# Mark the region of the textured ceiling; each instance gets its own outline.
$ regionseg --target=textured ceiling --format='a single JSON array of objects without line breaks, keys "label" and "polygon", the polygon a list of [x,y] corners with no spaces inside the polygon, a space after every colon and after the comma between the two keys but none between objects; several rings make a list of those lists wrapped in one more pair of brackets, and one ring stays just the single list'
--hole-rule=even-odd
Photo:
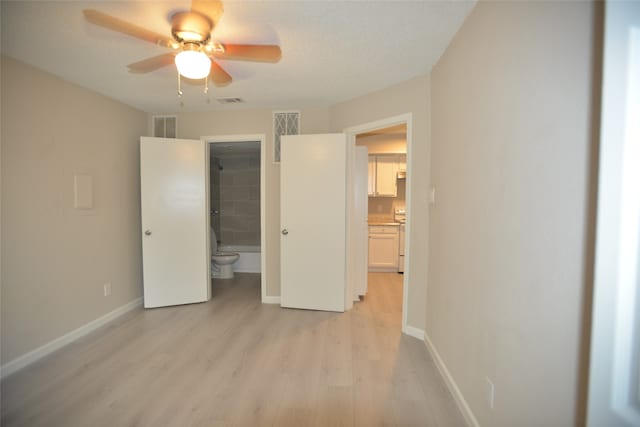
[{"label": "textured ceiling", "polygon": [[[204,111],[218,109],[263,108],[283,109],[327,106],[359,96],[429,72],[476,2],[469,1],[225,1],[225,13],[212,36],[219,41],[241,43],[275,43],[281,45],[283,56],[278,64],[264,64],[235,61],[218,61],[234,78],[234,83],[222,88],[211,87],[209,95],[203,93],[203,87],[183,85],[183,98],[177,97],[177,74],[173,66],[145,75],[129,74],[125,65],[165,52],[163,48],[89,24],[83,20],[82,9],[93,8],[163,34],[170,34],[169,17],[177,11],[189,9],[190,1],[3,1],[1,5],[2,53],[147,112],[165,113],[184,111]],[[244,104],[222,105],[215,100],[219,97],[240,97]]]}]

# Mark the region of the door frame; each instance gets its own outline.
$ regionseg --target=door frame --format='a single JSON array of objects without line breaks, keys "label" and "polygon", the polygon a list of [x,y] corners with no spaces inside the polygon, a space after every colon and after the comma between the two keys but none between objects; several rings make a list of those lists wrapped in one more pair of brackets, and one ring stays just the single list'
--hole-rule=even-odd
[{"label": "door frame", "polygon": [[640,165],[640,145],[638,141],[640,130],[636,117],[640,107],[638,71],[640,67],[640,3],[606,1],[604,7],[604,38],[602,68],[602,96],[600,102],[600,125],[597,203],[589,378],[586,426],[614,425],[618,427],[639,425],[640,413],[637,402],[640,392],[638,385],[640,326],[637,315],[640,298],[639,272],[640,268],[640,203],[637,184]]},{"label": "door frame", "polygon": [[[270,302],[266,294],[267,286],[267,275],[266,252],[267,243],[266,222],[266,190],[266,134],[237,134],[235,135],[225,135],[203,136],[200,139],[204,141],[207,146],[207,162],[209,162],[210,156],[210,146],[215,143],[254,142],[259,142],[260,146],[260,213],[261,235],[260,249],[261,251],[261,302],[266,304]],[[206,173],[207,187],[210,181],[210,165],[208,165]],[[208,202],[207,204],[207,210],[209,210]]]},{"label": "door frame", "polygon": [[[406,140],[407,138],[407,147],[406,160],[407,160],[405,205],[407,217],[405,239],[405,271],[403,275],[403,294],[402,317],[402,332],[408,335],[421,339],[425,338],[413,327],[407,326],[408,293],[411,271],[411,255],[410,246],[412,222],[411,220],[412,204],[411,190],[412,178],[412,171],[411,160],[413,133],[412,126],[412,112],[399,115],[390,117],[347,128],[343,131],[347,136],[347,142],[349,147],[355,147],[357,135],[363,133],[377,130],[393,126],[405,124],[407,129]],[[348,175],[351,175],[351,161],[348,161]],[[349,153],[353,153],[350,149]]]}]

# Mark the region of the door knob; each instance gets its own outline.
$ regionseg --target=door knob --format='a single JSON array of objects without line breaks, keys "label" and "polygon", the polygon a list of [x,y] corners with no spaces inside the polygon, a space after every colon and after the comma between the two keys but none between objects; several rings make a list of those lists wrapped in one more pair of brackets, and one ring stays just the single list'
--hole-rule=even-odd
[{"label": "door knob", "polygon": [[283,229],[282,232],[283,235],[288,235],[288,231],[287,229]]},{"label": "door knob", "polygon": [[153,233],[149,230],[147,230],[143,233],[147,236],[148,236],[152,234]]}]

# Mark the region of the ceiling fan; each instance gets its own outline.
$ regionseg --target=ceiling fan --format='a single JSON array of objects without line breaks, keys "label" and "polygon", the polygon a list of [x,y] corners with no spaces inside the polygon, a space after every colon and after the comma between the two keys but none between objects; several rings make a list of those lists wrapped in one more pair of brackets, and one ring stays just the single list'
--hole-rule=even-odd
[{"label": "ceiling fan", "polygon": [[250,61],[275,63],[281,59],[281,48],[277,45],[239,44],[220,43],[212,40],[211,34],[223,14],[223,6],[221,0],[192,0],[191,10],[174,13],[170,19],[171,27],[171,36],[169,37],[93,9],[83,9],[85,19],[90,23],[171,49],[171,52],[148,58],[128,65],[129,71],[133,73],[148,73],[175,63],[178,70],[179,81],[181,76],[191,80],[205,79],[205,85],[209,78],[216,86],[226,86],[232,82],[232,78],[216,61],[217,59]]}]

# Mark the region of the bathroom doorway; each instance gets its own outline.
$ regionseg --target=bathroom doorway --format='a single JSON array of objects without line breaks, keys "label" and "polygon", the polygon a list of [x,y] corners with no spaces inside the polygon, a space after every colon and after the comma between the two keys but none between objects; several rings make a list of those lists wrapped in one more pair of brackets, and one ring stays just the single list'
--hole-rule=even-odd
[{"label": "bathroom doorway", "polygon": [[[210,233],[209,239],[211,251],[239,254],[239,258],[230,266],[234,276],[259,276],[261,294],[265,296],[266,282],[265,266],[264,199],[264,143],[265,139],[263,135],[247,135],[243,136],[205,137],[209,152],[209,173],[208,177]],[[216,283],[220,285],[229,280],[220,277],[221,266],[212,262],[211,269],[213,292],[216,293]]]}]

